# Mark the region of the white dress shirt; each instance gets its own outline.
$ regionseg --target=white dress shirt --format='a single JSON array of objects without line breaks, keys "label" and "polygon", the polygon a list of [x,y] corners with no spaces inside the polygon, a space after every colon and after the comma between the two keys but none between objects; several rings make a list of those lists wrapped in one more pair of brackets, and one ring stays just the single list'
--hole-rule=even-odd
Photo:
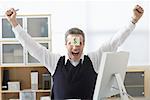
[{"label": "white dress shirt", "polygon": [[[13,27],[13,32],[14,32],[16,37],[20,43],[21,43],[23,47],[27,49],[30,54],[38,60],[39,60],[41,64],[43,64],[50,72],[52,76],[55,72],[55,68],[56,70],[57,63],[61,55],[59,54],[55,54],[46,49],[46,48],[38,43],[32,39],[30,35],[24,30],[23,29],[20,25],[17,25],[14,29]],[[135,26],[131,21],[129,24],[122,29],[117,32],[111,39],[102,45],[100,47],[97,51],[88,53],[87,55],[88,55],[92,62],[95,72],[98,73],[99,68],[101,60],[102,54],[104,52],[115,52],[120,45],[124,42],[127,37],[128,37],[135,27]],[[77,65],[79,63],[77,62],[73,62],[71,61],[73,65]],[[83,62],[84,59],[84,56],[82,54],[81,58]],[[65,59],[66,62],[68,58],[66,55]]]}]

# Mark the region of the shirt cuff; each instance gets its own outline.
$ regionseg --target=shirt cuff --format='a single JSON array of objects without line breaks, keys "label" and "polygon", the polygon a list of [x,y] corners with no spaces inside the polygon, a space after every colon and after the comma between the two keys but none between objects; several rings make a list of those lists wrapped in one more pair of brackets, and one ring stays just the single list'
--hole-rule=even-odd
[{"label": "shirt cuff", "polygon": [[134,24],[130,21],[127,27],[128,29],[133,30],[135,28],[136,24]]}]

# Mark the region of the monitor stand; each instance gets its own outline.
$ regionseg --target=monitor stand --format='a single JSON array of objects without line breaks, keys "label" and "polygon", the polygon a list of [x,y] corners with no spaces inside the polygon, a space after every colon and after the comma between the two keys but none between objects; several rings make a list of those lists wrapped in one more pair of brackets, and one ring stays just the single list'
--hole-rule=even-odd
[{"label": "monitor stand", "polygon": [[127,93],[124,85],[120,75],[119,73],[115,74],[114,73],[115,80],[116,78],[117,83],[120,93],[121,100],[129,100],[128,95]]}]

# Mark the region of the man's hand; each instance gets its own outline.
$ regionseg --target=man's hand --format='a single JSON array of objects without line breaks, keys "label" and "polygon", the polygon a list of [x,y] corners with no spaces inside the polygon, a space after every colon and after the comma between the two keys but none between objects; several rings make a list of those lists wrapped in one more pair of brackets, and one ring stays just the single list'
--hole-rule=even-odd
[{"label": "man's hand", "polygon": [[144,11],[142,7],[138,5],[137,4],[133,10],[133,12],[132,23],[134,23],[134,24],[138,22],[138,21],[141,17],[143,15]]},{"label": "man's hand", "polygon": [[14,8],[12,8],[8,10],[5,12],[5,15],[7,19],[12,26],[12,27],[16,27],[18,24],[16,18],[16,10],[15,12]]}]

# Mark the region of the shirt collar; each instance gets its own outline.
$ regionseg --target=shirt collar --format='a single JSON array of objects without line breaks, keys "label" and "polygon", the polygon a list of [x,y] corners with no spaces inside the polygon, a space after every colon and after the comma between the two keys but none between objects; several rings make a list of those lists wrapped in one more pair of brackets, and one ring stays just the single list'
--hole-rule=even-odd
[{"label": "shirt collar", "polygon": [[[66,53],[65,58],[65,65],[67,62],[67,60],[70,60],[68,55]],[[81,63],[83,63],[84,59],[84,54],[82,54],[80,59],[82,60]],[[80,61],[80,60],[79,59],[79,61]]]}]

